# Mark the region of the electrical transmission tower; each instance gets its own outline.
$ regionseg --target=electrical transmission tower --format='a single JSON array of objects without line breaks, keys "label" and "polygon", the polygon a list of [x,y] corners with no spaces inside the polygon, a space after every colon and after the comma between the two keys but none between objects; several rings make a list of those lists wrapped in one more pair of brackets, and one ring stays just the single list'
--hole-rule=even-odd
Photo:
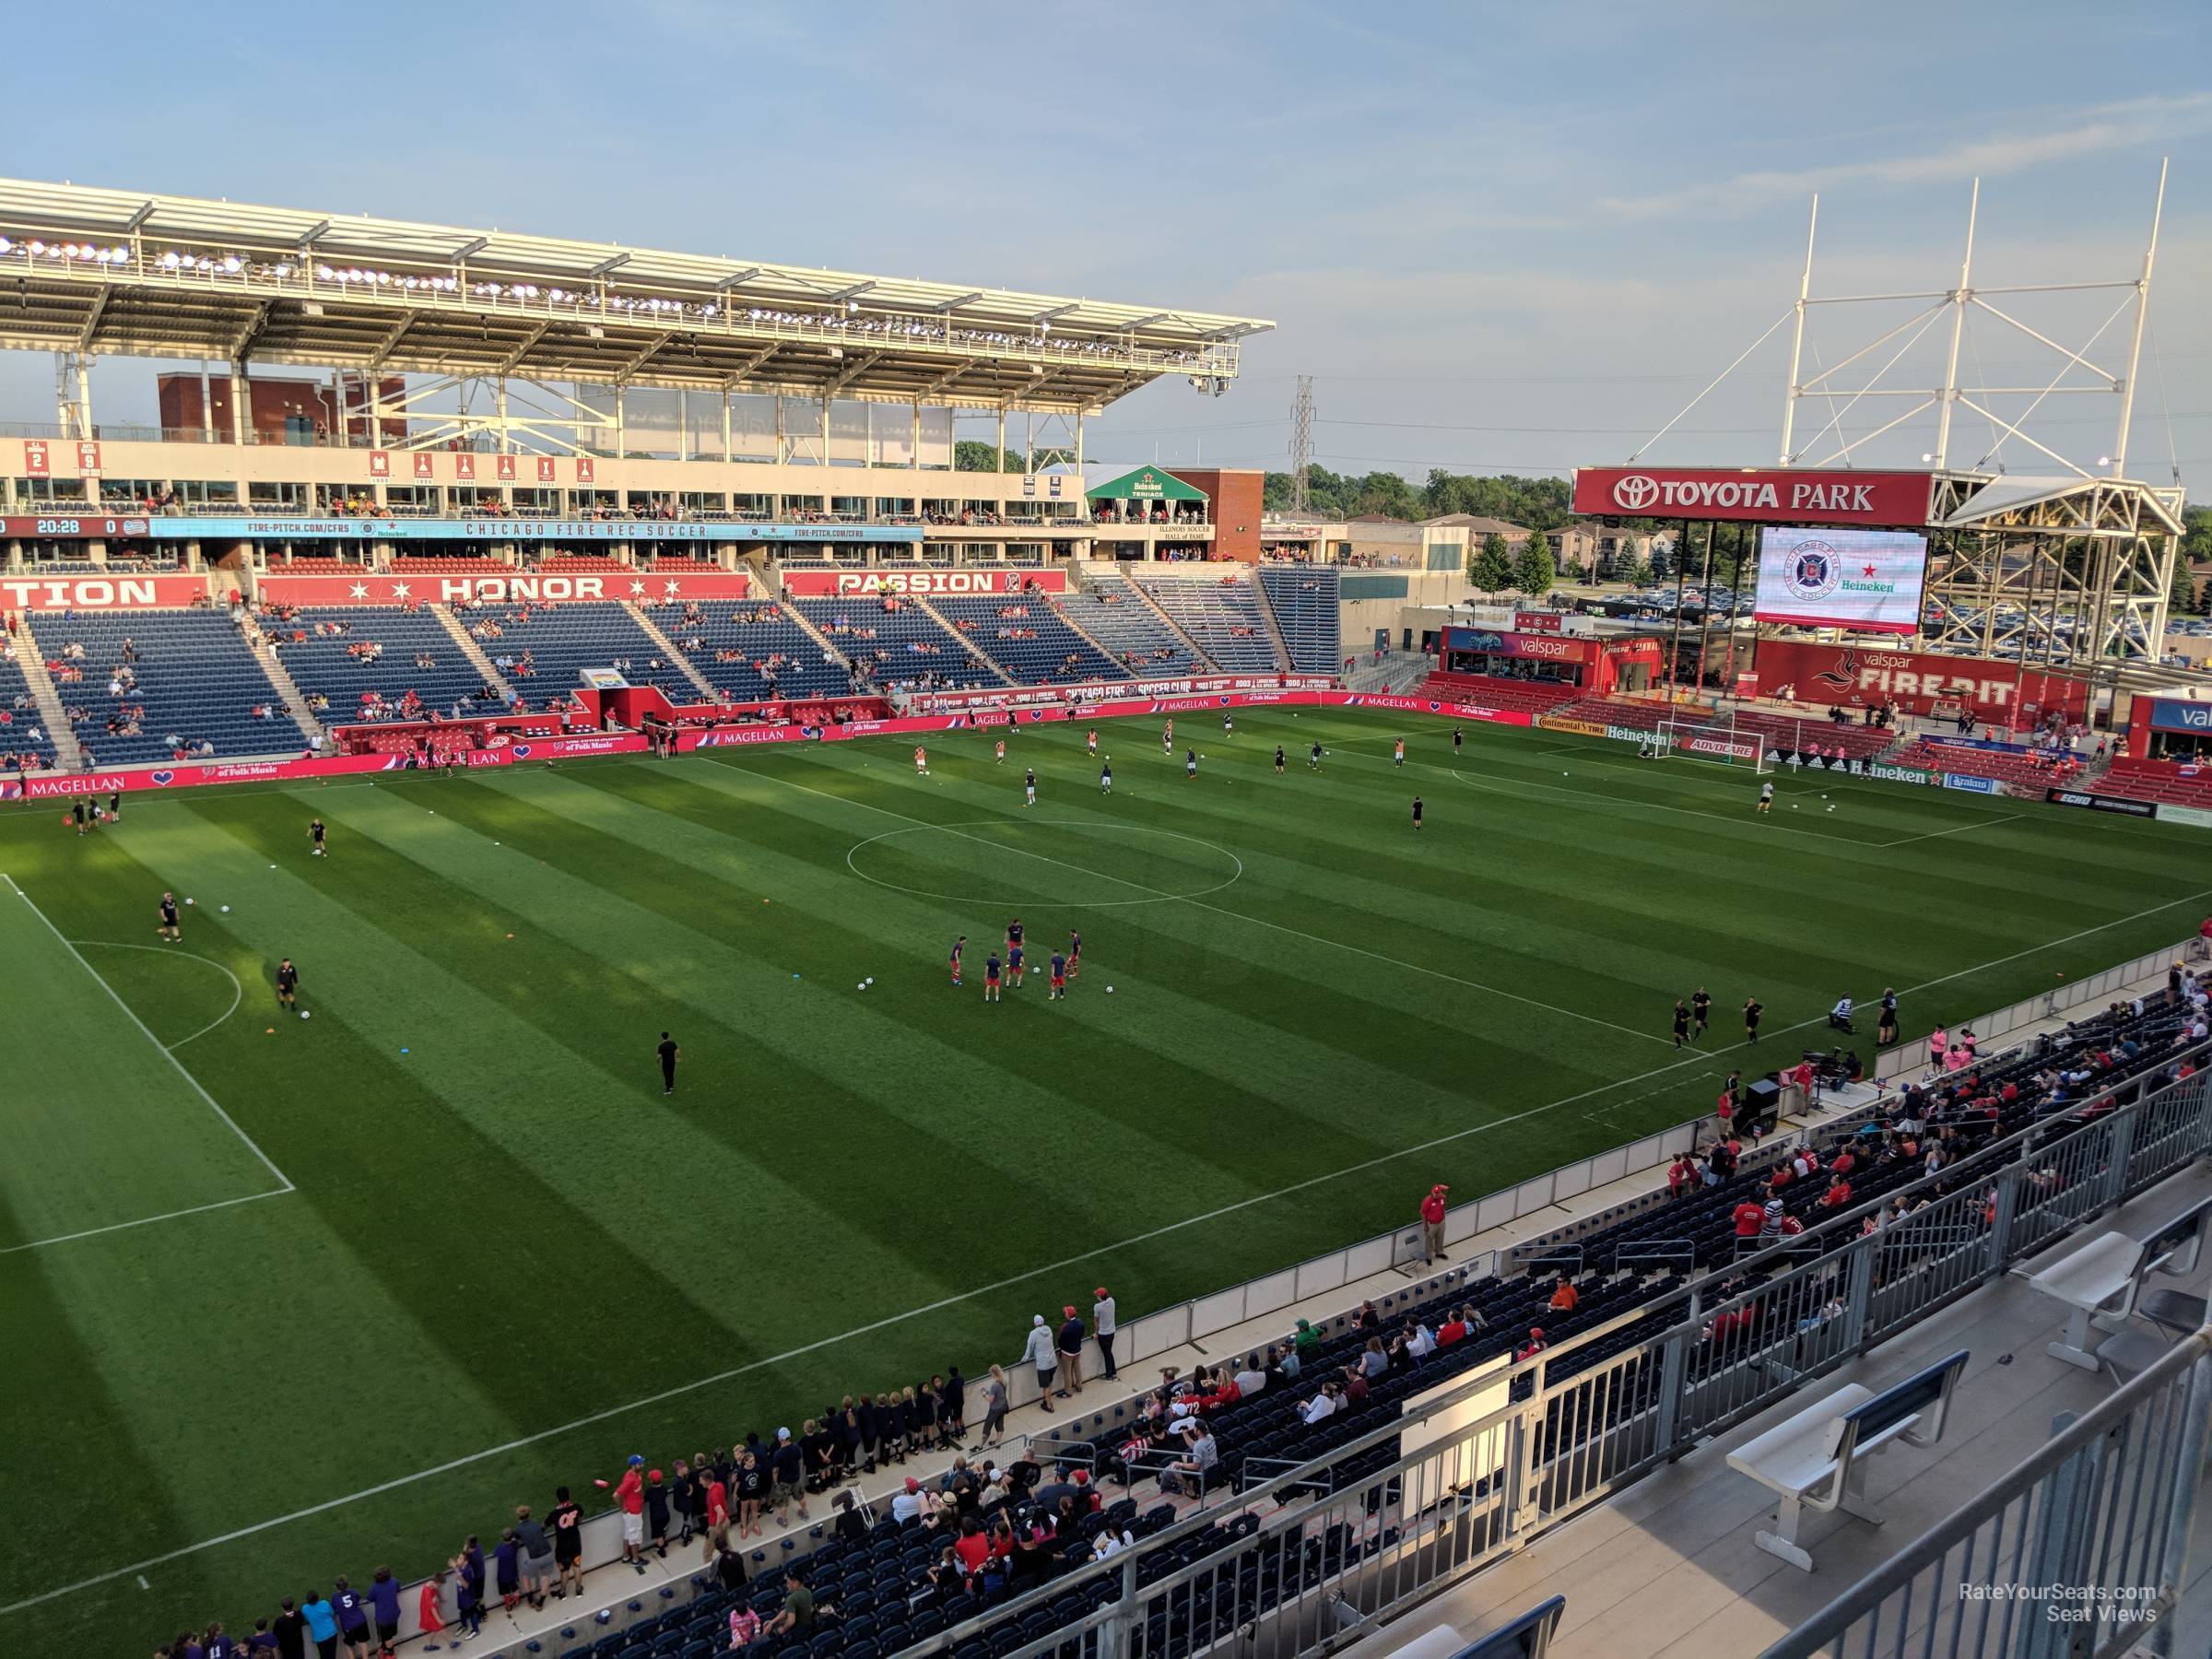
[{"label": "electrical transmission tower", "polygon": [[1312,375],[1299,375],[1296,382],[1290,443],[1291,493],[1290,508],[1293,512],[1303,513],[1309,511],[1309,473],[1311,465],[1314,412]]}]

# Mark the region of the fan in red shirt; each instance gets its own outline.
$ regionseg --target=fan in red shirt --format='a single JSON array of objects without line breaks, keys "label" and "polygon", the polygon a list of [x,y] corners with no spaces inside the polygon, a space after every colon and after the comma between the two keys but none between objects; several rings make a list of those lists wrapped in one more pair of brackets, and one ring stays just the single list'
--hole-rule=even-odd
[{"label": "fan in red shirt", "polygon": [[1739,1239],[1754,1238],[1758,1236],[1763,1221],[1763,1206],[1747,1198],[1739,1204],[1733,1213],[1735,1234]]}]

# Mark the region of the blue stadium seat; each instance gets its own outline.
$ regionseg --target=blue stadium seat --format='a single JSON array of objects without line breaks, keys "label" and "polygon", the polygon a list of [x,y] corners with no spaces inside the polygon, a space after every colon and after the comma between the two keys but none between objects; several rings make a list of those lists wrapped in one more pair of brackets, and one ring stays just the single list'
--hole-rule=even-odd
[{"label": "blue stadium seat", "polygon": [[1292,668],[1308,673],[1336,673],[1342,664],[1339,572],[1334,564],[1263,563],[1259,568],[1262,589],[1290,653]]},{"label": "blue stadium seat", "polygon": [[[82,678],[54,688],[80,738],[100,765],[156,765],[173,760],[177,747],[209,745],[218,757],[300,753],[306,743],[296,724],[284,714],[279,695],[233,616],[214,608],[114,612],[28,612],[27,626],[45,663],[66,657]],[[135,710],[136,733],[108,733],[107,724]],[[111,677],[130,666],[136,683],[120,693],[110,693]],[[126,642],[136,660],[125,663]],[[81,647],[81,660],[75,660],[71,647]]]},{"label": "blue stadium seat", "polygon": [[1068,626],[1047,599],[1038,594],[992,596],[960,595],[935,600],[933,607],[1018,682],[1023,684],[1074,683],[1122,677],[1117,665]]},{"label": "blue stadium seat", "polygon": [[1218,566],[1195,567],[1194,576],[1150,574],[1139,584],[1206,653],[1223,669],[1239,673],[1271,673],[1279,669],[1253,582],[1239,569],[1224,575]]}]

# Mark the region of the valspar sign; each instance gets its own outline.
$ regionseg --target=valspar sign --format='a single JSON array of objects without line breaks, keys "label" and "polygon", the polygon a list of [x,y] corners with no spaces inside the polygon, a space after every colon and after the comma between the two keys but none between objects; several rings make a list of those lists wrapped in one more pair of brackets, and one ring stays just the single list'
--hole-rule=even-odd
[{"label": "valspar sign", "polygon": [[1817,472],[1790,469],[1717,469],[1594,467],[1576,470],[1572,508],[1579,513],[1755,522],[1917,527],[1926,523],[1930,499],[1930,476],[1924,473]]}]

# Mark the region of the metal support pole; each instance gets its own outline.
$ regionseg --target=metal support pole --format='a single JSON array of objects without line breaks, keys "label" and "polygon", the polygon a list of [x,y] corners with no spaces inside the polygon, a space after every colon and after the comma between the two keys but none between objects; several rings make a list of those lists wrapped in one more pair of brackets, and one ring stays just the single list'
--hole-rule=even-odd
[{"label": "metal support pole", "polygon": [[732,394],[726,385],[722,394],[721,403],[722,459],[726,463],[734,459],[734,435]]},{"label": "metal support pole", "polygon": [[2116,478],[2124,476],[2126,448],[2131,435],[2133,405],[2142,341],[2147,317],[2147,300],[2161,218],[2168,162],[2162,159],[2151,232],[2136,289],[2136,312],[2125,382],[2122,389],[2123,402],[2108,475]]},{"label": "metal support pole", "polygon": [[1965,248],[1958,288],[1952,294],[1953,324],[1943,389],[1940,394],[1938,428],[1934,464],[1938,470],[1947,465],[1947,444],[1953,410],[1957,400],[1957,371],[1966,307],[1971,295],[1971,269],[1978,204],[1979,178],[1974,181],[1970,197],[1970,212]]},{"label": "metal support pole", "polygon": [[230,367],[232,442],[241,446],[244,444],[247,427],[247,382],[245,364],[242,359],[233,361]]},{"label": "metal support pole", "polygon": [[1000,404],[996,413],[996,470],[1002,474],[1005,470],[1006,450],[1006,405]]},{"label": "metal support pole", "polygon": [[2191,1368],[2183,1411],[2178,1473],[2170,1493],[2165,1540],[2159,1569],[2159,1590],[2173,1598],[2175,1606],[2153,1626],[2150,1651],[2160,1659],[2169,1659],[2172,1652],[2174,1618],[2187,1577],[2191,1540],[2206,1447],[2208,1419],[2212,1419],[2212,1357],[2199,1358]]},{"label": "metal support pole", "polygon": [[1802,347],[1818,220],[1818,195],[1816,192],[1811,204],[1806,255],[1793,332],[1791,363],[1780,447],[1780,464],[1786,466],[1795,459],[1793,452],[1794,407],[1798,394]]}]

